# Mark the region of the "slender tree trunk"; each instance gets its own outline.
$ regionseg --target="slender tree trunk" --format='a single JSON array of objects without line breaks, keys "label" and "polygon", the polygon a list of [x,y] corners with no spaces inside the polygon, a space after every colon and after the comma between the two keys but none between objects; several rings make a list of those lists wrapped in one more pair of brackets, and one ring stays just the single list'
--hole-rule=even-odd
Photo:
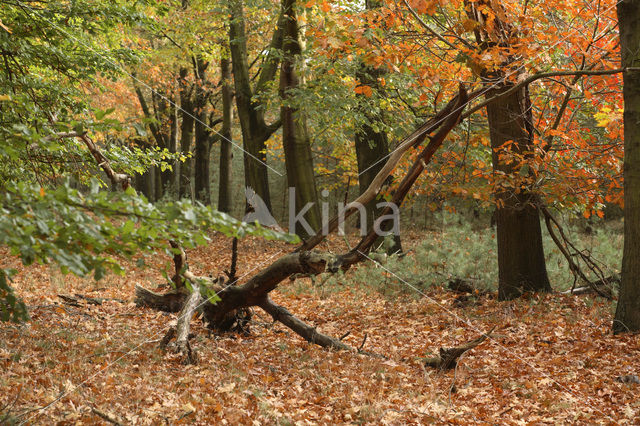
[{"label": "slender tree trunk", "polygon": [[231,133],[233,108],[232,101],[232,96],[230,84],[230,66],[229,59],[223,58],[220,64],[221,69],[223,121],[220,136],[220,173],[218,199],[218,210],[227,213],[231,213],[232,208],[231,187],[232,177],[231,173],[232,169],[232,161],[233,157],[231,141],[232,135]]},{"label": "slender tree trunk", "polygon": [[282,0],[282,9],[285,17],[284,28],[283,55],[280,77],[280,94],[283,100],[283,105],[281,109],[281,117],[283,129],[283,143],[287,175],[288,188],[295,188],[295,200],[289,200],[289,204],[295,202],[294,215],[298,215],[307,205],[312,204],[303,217],[312,229],[308,229],[297,221],[294,232],[304,238],[320,230],[321,222],[314,172],[313,161],[308,134],[306,120],[302,113],[287,103],[291,96],[290,91],[298,87],[299,83],[295,68],[295,62],[300,53],[298,25],[294,8],[296,0]]},{"label": "slender tree trunk", "polygon": [[210,192],[210,159],[211,145],[210,132],[205,123],[207,122],[206,104],[207,100],[206,77],[206,70],[209,65],[199,58],[195,62],[196,83],[195,86],[195,103],[194,108],[196,113],[195,128],[195,174],[194,178],[195,194],[196,198],[204,204],[209,205],[211,201]]},{"label": "slender tree trunk", "polygon": [[[192,89],[186,81],[189,69],[183,68],[180,71],[180,100],[182,115],[180,143],[181,152],[188,157],[193,140],[194,124],[194,108],[191,96]],[[191,174],[192,168],[192,158],[186,158],[186,160],[180,164],[179,193],[179,198],[192,198]]]},{"label": "slender tree trunk", "polygon": [[[640,330],[640,71],[626,71],[623,75],[624,86],[623,90],[624,102],[624,246],[622,266],[622,279],[618,303],[613,324],[613,333],[632,332]],[[640,67],[640,0],[622,0],[617,4],[622,62],[622,67]]]},{"label": "slender tree trunk", "polygon": [[[495,193],[497,208],[496,217],[498,248],[499,286],[499,299],[504,300],[519,297],[524,291],[551,291],[546,269],[539,214],[536,205],[535,195],[523,188],[508,188],[500,187]],[[516,166],[518,162],[510,162],[501,157],[505,152],[505,143],[514,141],[507,149],[511,154],[522,155],[533,150],[532,141],[533,134],[532,119],[528,89],[524,88],[515,93],[488,105],[487,110],[490,132],[494,173],[499,172],[509,175],[517,173]],[[511,85],[505,85],[489,92],[486,97],[492,97],[509,89]]]},{"label": "slender tree trunk", "polygon": [[[175,105],[175,99],[172,95],[169,107],[169,123],[170,131],[168,137],[168,143],[166,147],[170,153],[175,153],[177,150],[177,126],[178,122],[177,109]],[[174,185],[175,175],[177,168],[177,164],[173,163],[171,169],[168,168],[161,172],[161,182],[164,193],[171,194],[173,197],[175,192]]]},{"label": "slender tree trunk", "polygon": [[154,179],[154,200],[156,201],[161,200],[164,194],[162,180],[162,176],[161,169],[158,165],[153,167]]},{"label": "slender tree trunk", "polygon": [[[176,108],[154,92],[151,97],[153,108],[152,112],[140,87],[136,85],[136,81],[134,80],[135,91],[146,119],[157,121],[149,124],[152,135],[158,147],[167,149],[171,152],[175,152],[176,123],[177,121],[176,112]],[[161,199],[165,191],[169,188],[175,172],[175,167],[173,171],[168,169],[163,172],[157,167],[155,172],[157,180],[154,185],[155,189],[154,199]],[[168,134],[166,128],[156,123],[157,122],[164,122],[167,115],[169,119],[169,123]]]},{"label": "slender tree trunk", "polygon": [[[372,123],[383,123],[382,114],[378,111],[365,111],[367,122],[355,134],[355,146],[358,168],[359,191],[361,195],[369,187],[374,178],[384,165],[389,152],[388,138],[386,132],[374,130]],[[377,94],[383,92],[378,79],[387,72],[381,67],[375,68],[362,64],[356,72],[356,79],[359,84],[371,87],[373,92]],[[372,228],[377,217],[377,211],[376,204],[383,200],[378,198],[368,203],[365,207],[366,211],[366,233]],[[400,236],[395,235],[391,246],[387,247],[387,252],[390,254],[402,251]],[[366,0],[366,9],[374,9],[380,7],[381,2],[377,0]],[[384,223],[380,229],[387,231],[389,227]],[[381,238],[375,245],[378,246],[383,242]],[[359,224],[364,225],[363,217]],[[360,94],[356,96],[364,97],[366,95]],[[393,180],[390,176],[389,181]]]}]

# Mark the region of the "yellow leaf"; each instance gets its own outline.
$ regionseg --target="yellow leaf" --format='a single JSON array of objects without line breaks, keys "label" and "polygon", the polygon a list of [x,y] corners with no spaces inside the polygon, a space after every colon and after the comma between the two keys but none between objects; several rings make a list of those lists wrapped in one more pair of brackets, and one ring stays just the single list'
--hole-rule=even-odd
[{"label": "yellow leaf", "polygon": [[43,187],[41,187],[40,190],[40,197],[44,197],[45,195],[45,191]]}]

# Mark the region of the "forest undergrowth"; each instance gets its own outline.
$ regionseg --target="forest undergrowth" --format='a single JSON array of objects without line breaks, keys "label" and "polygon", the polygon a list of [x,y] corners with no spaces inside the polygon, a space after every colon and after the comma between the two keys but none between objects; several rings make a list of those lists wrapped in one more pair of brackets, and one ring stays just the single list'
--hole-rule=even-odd
[{"label": "forest undergrowth", "polygon": [[[304,278],[284,282],[273,294],[274,300],[323,333],[343,338],[347,344],[387,357],[379,358],[353,353],[328,351],[308,343],[255,307],[249,334],[214,335],[194,319],[192,346],[198,353],[197,365],[183,366],[178,357],[157,348],[168,327],[167,317],[176,316],[136,307],[132,300],[136,283],[154,289],[166,281],[159,272],[132,267],[125,277],[110,276],[97,283],[61,274],[44,265],[21,268],[12,283],[30,308],[31,321],[23,325],[1,324],[0,333],[0,423],[98,424],[106,421],[124,424],[322,424],[349,423],[420,424],[519,423],[634,424],[640,414],[637,383],[624,383],[624,377],[640,374],[640,335],[613,336],[610,331],[613,302],[591,295],[540,294],[502,303],[487,295],[462,306],[445,286],[452,277],[472,278],[485,288],[495,289],[495,254],[487,252],[493,242],[491,228],[479,230],[446,220],[440,230],[408,232],[404,240],[407,256],[363,264],[341,276]],[[199,274],[220,275],[229,265],[231,241],[214,235],[211,244],[188,252],[190,268]],[[284,243],[248,238],[240,241],[239,277],[248,274],[291,248]],[[490,339],[463,355],[454,371],[442,372],[424,367],[424,360],[443,347],[452,347],[471,340],[494,327]],[[621,239],[614,224],[589,235],[575,234],[614,269]],[[550,280],[557,291],[571,286],[572,279],[546,239]],[[20,262],[4,253],[3,267],[18,267]],[[147,258],[146,263],[159,268],[170,259]],[[332,237],[327,245],[337,251],[342,238]],[[93,305],[75,294],[104,299]],[[76,303],[63,300],[59,295],[76,297]]]}]

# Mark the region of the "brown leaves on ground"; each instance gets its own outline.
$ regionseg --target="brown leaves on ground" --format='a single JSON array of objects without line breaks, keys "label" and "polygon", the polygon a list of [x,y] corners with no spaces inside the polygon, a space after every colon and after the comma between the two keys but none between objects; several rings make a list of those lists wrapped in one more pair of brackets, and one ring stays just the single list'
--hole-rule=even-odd
[{"label": "brown leaves on ground", "polygon": [[[274,300],[323,332],[338,337],[350,332],[344,341],[357,348],[368,335],[364,349],[388,356],[386,360],[350,353],[331,352],[309,344],[256,308],[251,335],[212,335],[197,321],[193,321],[193,346],[199,357],[199,364],[185,367],[176,356],[158,351],[158,343],[175,317],[107,299],[100,305],[66,306],[57,294],[77,294],[131,300],[135,283],[154,288],[162,281],[161,274],[134,270],[126,277],[109,277],[98,283],[60,275],[46,267],[38,266],[22,269],[13,284],[31,307],[32,321],[23,326],[0,324],[0,419],[65,424],[106,422],[105,418],[125,424],[275,424],[384,423],[388,424],[549,423],[635,423],[640,413],[637,384],[616,381],[616,377],[640,373],[640,336],[611,336],[611,302],[584,296],[542,295],[511,302],[490,300],[461,310],[452,306],[456,295],[436,286],[426,292],[427,298],[392,300],[360,289],[344,287],[324,292],[307,284],[304,293],[292,290],[301,284],[287,281],[273,294]],[[460,345],[495,326],[491,339],[463,355],[456,370],[446,373],[423,368],[423,359],[436,353],[439,348]],[[228,267],[231,241],[216,237],[210,246],[189,252],[191,268],[197,273],[219,275]],[[249,239],[241,241],[238,277],[250,272],[289,246]],[[3,266],[19,266],[16,260],[8,259]]]}]

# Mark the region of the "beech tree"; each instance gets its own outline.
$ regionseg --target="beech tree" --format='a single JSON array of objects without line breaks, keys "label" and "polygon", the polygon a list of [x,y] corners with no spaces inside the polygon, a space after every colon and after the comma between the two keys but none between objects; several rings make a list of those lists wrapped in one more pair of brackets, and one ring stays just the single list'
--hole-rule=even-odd
[{"label": "beech tree", "polygon": [[614,333],[632,332],[640,330],[640,73],[638,69],[640,65],[640,0],[622,0],[617,3],[617,8],[620,36],[620,43],[622,66],[628,69],[623,73],[624,117],[624,146],[625,150],[624,161],[624,250],[622,264],[622,280],[618,303],[613,324]]},{"label": "beech tree", "polygon": [[312,229],[307,229],[303,226],[303,222],[296,222],[296,228],[289,231],[294,232],[304,238],[320,230],[321,224],[320,214],[314,169],[306,118],[301,111],[287,103],[288,99],[294,95],[296,90],[299,86],[299,80],[296,69],[301,59],[300,39],[295,0],[282,0],[283,26],[283,56],[280,73],[280,92],[283,102],[281,109],[281,116],[283,135],[283,147],[285,159],[288,186],[295,189],[295,199],[288,202],[295,203],[294,214],[298,214],[304,209],[308,209],[303,217]]},{"label": "beech tree", "polygon": [[224,56],[220,62],[220,75],[222,86],[221,92],[222,96],[222,104],[223,114],[219,140],[220,146],[219,182],[218,191],[218,210],[226,213],[230,213],[232,208],[232,191],[231,187],[232,179],[232,161],[233,157],[232,146],[232,128],[233,112],[230,63],[228,57]]},{"label": "beech tree", "polygon": [[[363,100],[362,108],[366,109],[363,113],[368,120],[355,132],[355,147],[358,169],[358,180],[360,194],[364,193],[383,166],[390,152],[387,132],[384,129],[384,118],[379,105],[370,105],[365,99],[375,93],[377,98],[384,98],[385,96],[380,80],[387,73],[383,66],[375,67],[361,62],[356,74],[356,84],[365,89],[359,91],[357,96]],[[382,198],[377,198],[366,205],[366,231],[372,229],[378,216],[376,205]],[[393,244],[386,248],[389,254],[402,251],[400,236],[396,234],[393,239]],[[367,0],[365,3],[366,11],[374,11],[382,6],[380,0]],[[388,223],[384,223],[381,229],[388,231],[387,227]]]},{"label": "beech tree", "polygon": [[229,26],[229,46],[231,54],[237,112],[242,131],[244,155],[245,181],[246,186],[251,187],[271,211],[271,199],[270,195],[266,153],[266,142],[273,133],[280,128],[281,123],[279,119],[270,124],[265,121],[265,106],[258,98],[266,89],[268,84],[275,78],[280,60],[280,52],[282,48],[283,30],[282,15],[278,18],[266,56],[261,64],[257,82],[253,86],[250,72],[244,12],[244,2],[240,0],[229,0],[230,21]]},{"label": "beech tree", "polygon": [[[550,291],[551,287],[547,276],[542,239],[542,234],[535,192],[531,192],[526,183],[509,184],[500,182],[495,192],[497,237],[498,245],[499,299],[512,299],[527,291]],[[534,155],[533,139],[534,135],[532,108],[528,86],[525,85],[505,96],[500,96],[512,90],[522,71],[518,63],[512,67],[508,59],[492,69],[480,69],[480,76],[488,87],[486,98],[499,98],[486,106],[490,136],[494,172],[506,176],[513,176],[521,170],[521,162],[512,157],[525,158]],[[505,11],[494,9],[502,6],[484,0],[466,3],[468,15],[478,23],[478,28],[474,30],[477,44],[480,51],[489,52],[493,47],[506,48],[517,43],[517,30],[509,23],[499,18]],[[493,14],[491,26],[486,25],[488,10]],[[528,167],[524,174],[533,173]]]}]

